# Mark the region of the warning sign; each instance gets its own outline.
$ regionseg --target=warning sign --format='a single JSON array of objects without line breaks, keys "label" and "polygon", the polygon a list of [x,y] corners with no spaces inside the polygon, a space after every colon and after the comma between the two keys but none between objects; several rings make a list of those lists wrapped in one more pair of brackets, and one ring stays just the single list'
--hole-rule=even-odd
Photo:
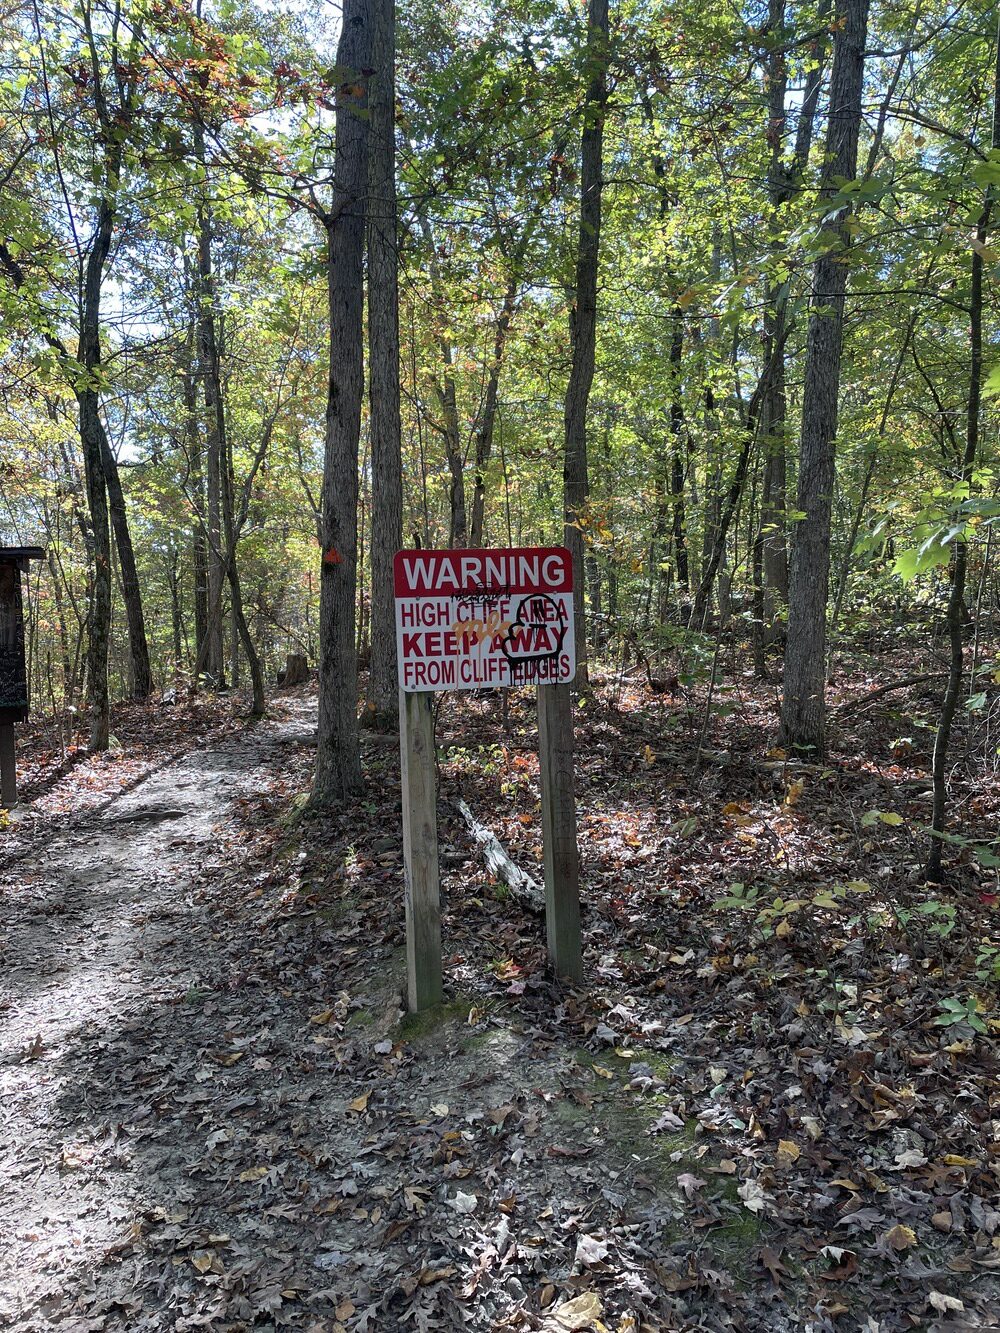
[{"label": "warning sign", "polygon": [[409,550],[396,553],[394,576],[399,686],[411,692],[570,682],[575,674],[575,658],[571,556],[566,548],[519,548],[496,550]]}]

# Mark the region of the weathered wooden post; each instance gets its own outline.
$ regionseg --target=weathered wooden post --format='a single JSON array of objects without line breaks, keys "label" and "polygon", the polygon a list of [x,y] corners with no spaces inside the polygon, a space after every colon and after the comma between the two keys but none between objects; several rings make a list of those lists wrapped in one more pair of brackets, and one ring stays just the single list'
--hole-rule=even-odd
[{"label": "weathered wooden post", "polygon": [[574,799],[572,703],[569,688],[575,669],[571,555],[565,548],[399,551],[394,560],[394,583],[400,696],[402,797],[405,865],[408,1004],[416,1012],[442,999],[442,958],[436,818],[435,757],[432,694],[440,690],[537,685],[548,948],[554,971],[572,981],[582,980],[578,855]]},{"label": "weathered wooden post", "polygon": [[574,784],[572,698],[569,684],[539,685],[537,693],[547,941],[548,951],[555,973],[574,981],[582,980],[582,964],[578,852]]},{"label": "weathered wooden post", "polygon": [[400,735],[404,853],[406,940],[409,1009],[415,1013],[442,1001],[442,955],[436,803],[436,781],[433,694],[400,691]]},{"label": "weathered wooden post", "polygon": [[8,809],[17,804],[17,796],[14,724],[28,718],[29,700],[25,653],[21,574],[26,571],[30,560],[44,558],[44,550],[38,547],[0,547],[0,806]]},{"label": "weathered wooden post", "polygon": [[12,722],[0,722],[0,807],[7,809],[13,808],[17,802],[16,763],[14,726]]}]

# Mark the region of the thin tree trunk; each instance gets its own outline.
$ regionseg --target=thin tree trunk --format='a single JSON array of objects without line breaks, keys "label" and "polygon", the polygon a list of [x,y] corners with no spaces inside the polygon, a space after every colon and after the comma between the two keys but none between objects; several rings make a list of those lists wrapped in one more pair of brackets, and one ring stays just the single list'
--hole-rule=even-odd
[{"label": "thin tree trunk", "polygon": [[587,446],[587,412],[596,363],[597,302],[603,183],[603,131],[608,102],[608,59],[609,31],[608,0],[588,0],[588,28],[586,48],[587,83],[581,138],[580,208],[574,298],[570,313],[572,359],[564,411],[565,441],[564,464],[564,542],[572,555],[578,684],[585,688],[588,684],[583,524],[589,493]]},{"label": "thin tree trunk", "polygon": [[366,718],[382,726],[395,726],[398,719],[398,699],[393,571],[393,555],[402,545],[402,510],[403,502],[401,449],[399,300],[398,293],[398,229],[395,167],[395,0],[371,0],[373,45],[370,105],[368,256],[369,413],[372,457],[371,574],[371,660]]},{"label": "thin tree trunk", "polygon": [[[961,693],[964,665],[964,599],[968,558],[968,542],[964,533],[955,539],[947,619],[950,654],[949,671],[936,734],[932,762],[933,798],[931,836],[927,866],[928,879],[938,882],[941,878],[944,836],[947,823],[947,777],[948,751],[954,719]],[[969,306],[970,364],[965,446],[961,468],[961,480],[971,488],[979,442],[983,370],[983,252],[986,248],[993,203],[993,188],[988,186],[977,226],[971,261],[971,288]],[[1000,26],[998,22],[996,41],[993,120],[991,138],[993,154],[1000,148]]]},{"label": "thin tree trunk", "polygon": [[63,683],[63,708],[73,705],[75,694],[75,682],[72,678],[72,665],[69,644],[69,636],[65,613],[64,596],[62,585],[61,570],[57,562],[53,546],[50,538],[47,551],[47,560],[57,615],[57,627]]},{"label": "thin tree trunk", "polygon": [[749,465],[758,435],[763,399],[766,394],[769,376],[775,363],[773,358],[764,368],[747,408],[744,426],[744,442],[723,504],[720,497],[719,515],[712,551],[695,594],[689,624],[701,627],[707,618],[714,581],[720,569],[725,567],[726,544],[731,525],[737,511],[749,469]]},{"label": "thin tree trunk", "polygon": [[[242,645],[250,673],[252,688],[251,716],[262,717],[266,710],[265,686],[261,661],[244,613],[242,590],[236,555],[239,534],[234,514],[232,469],[224,416],[224,402],[216,360],[215,364],[216,390],[223,458],[221,495],[223,530],[226,545],[223,562],[224,573],[229,582],[231,610],[235,634]],[[234,643],[233,654],[233,685],[237,685],[237,655]]]},{"label": "thin tree trunk", "polygon": [[196,660],[202,660],[207,650],[209,592],[208,588],[207,521],[205,501],[205,485],[196,375],[196,320],[192,318],[188,330],[185,346],[185,360],[181,375],[182,388],[185,412],[185,433],[188,443],[188,490],[193,506],[191,548],[194,591],[194,652]]},{"label": "thin tree trunk", "polygon": [[[200,670],[211,677],[216,688],[224,685],[223,585],[228,580],[233,627],[247,658],[253,689],[251,713],[258,718],[267,710],[262,666],[245,617],[236,553],[238,534],[234,511],[232,467],[228,437],[221,368],[220,335],[216,317],[215,286],[212,249],[212,211],[204,199],[198,208],[198,272],[199,280],[198,327],[199,371],[203,381],[208,486],[208,523],[207,538],[208,580],[207,633]],[[198,130],[199,153],[203,153],[203,141]],[[218,666],[214,671],[211,664],[216,651]],[[217,485],[219,494],[213,500],[213,487]]]},{"label": "thin tree trunk", "polygon": [[171,607],[171,620],[173,663],[173,680],[176,687],[180,673],[183,659],[182,634],[182,614],[178,551],[172,547],[169,558],[168,573]]},{"label": "thin tree trunk", "polygon": [[341,804],[362,789],[357,716],[356,596],[358,461],[364,377],[363,354],[363,268],[368,159],[368,71],[370,66],[371,22],[368,0],[345,0],[337,66],[351,71],[351,83],[337,102],[333,209],[326,215],[330,350],[322,508],[322,550],[320,616],[320,698],[316,772],[311,797],[314,807]]},{"label": "thin tree trunk", "polygon": [[[797,524],[792,549],[789,588],[789,614],[780,733],[786,745],[825,751],[825,657],[835,439],[837,426],[844,305],[847,282],[846,252],[849,246],[848,207],[842,207],[831,225],[831,247],[815,261],[804,380],[797,505],[804,518]],[[853,180],[856,175],[869,0],[838,0],[823,194],[835,196],[839,181]]]},{"label": "thin tree trunk", "polygon": [[90,551],[93,571],[88,617],[88,639],[86,666],[90,721],[89,750],[107,750],[110,731],[110,707],[108,673],[112,602],[111,535],[102,448],[103,430],[99,415],[99,394],[97,386],[101,368],[100,309],[104,265],[110,250],[115,210],[110,202],[104,199],[99,206],[97,227],[85,268],[81,329],[78,357],[88,376],[84,387],[77,393],[80,432],[89,515]]},{"label": "thin tree trunk", "polygon": [[704,396],[706,429],[704,507],[703,539],[699,569],[699,586],[703,583],[710,565],[717,538],[721,516],[723,480],[721,462],[721,446],[715,409],[715,399],[710,385],[706,385]]},{"label": "thin tree trunk", "polygon": [[137,700],[147,699],[152,690],[152,679],[140,586],[118,464],[102,422],[98,419],[103,467],[109,500],[110,518],[114,533],[121,576],[121,593],[125,608],[131,658],[132,697]]},{"label": "thin tree trunk", "polygon": [[[486,486],[485,475],[491,458],[499,403],[499,382],[508,335],[516,307],[518,284],[516,275],[512,275],[508,283],[495,330],[493,352],[482,409],[475,433],[475,473],[469,544],[472,548],[482,547],[484,538]],[[522,245],[519,258],[524,258]]]},{"label": "thin tree trunk", "polygon": [[672,315],[672,330],[669,360],[670,372],[671,492],[672,529],[674,553],[678,585],[678,594],[682,599],[688,596],[690,583],[685,498],[686,466],[684,436],[684,413],[682,397],[681,378],[684,333],[683,312],[679,306],[675,306]]},{"label": "thin tree trunk", "polygon": [[[197,328],[198,370],[204,403],[206,506],[207,617],[204,649],[200,652],[202,674],[218,690],[225,685],[223,630],[223,591],[225,576],[222,559],[223,543],[222,491],[223,485],[223,433],[220,427],[221,405],[219,401],[214,311],[215,299],[211,249],[212,235],[212,215],[208,204],[203,197],[197,204]],[[204,163],[204,136],[200,126],[195,126],[196,159]]]},{"label": "thin tree trunk", "polygon": [[655,587],[655,621],[661,625],[667,618],[669,593],[671,584],[669,557],[671,545],[670,536],[670,517],[664,473],[663,451],[658,440],[654,448],[654,518],[651,548],[650,573],[651,588]]},{"label": "thin tree trunk", "polygon": [[428,219],[421,214],[419,224],[429,254],[428,269],[437,328],[435,337],[441,362],[441,374],[434,376],[433,385],[441,415],[441,422],[430,422],[443,439],[449,475],[449,548],[460,548],[466,545],[468,529],[465,480],[465,459],[457,401],[457,391],[454,376],[455,351],[448,325],[448,299],[438,259],[434,234]]},{"label": "thin tree trunk", "polygon": [[[787,338],[787,282],[769,282],[764,323],[764,360],[775,360],[762,413],[764,466],[761,488],[760,523],[753,556],[756,635],[762,640],[756,651],[759,668],[765,646],[776,638],[779,610],[788,601],[788,560],[786,530],[786,432],[787,398],[784,348]],[[818,97],[824,79],[825,59],[820,51],[808,74],[799,113],[792,160],[788,165],[784,159],[787,136],[787,82],[785,0],[769,0],[768,33],[774,44],[767,71],[770,160],[768,175],[768,194],[779,233],[782,227],[781,212],[793,198],[807,165],[812,143]],[[784,240],[776,240],[771,247],[775,255],[783,254]],[[819,18],[826,18],[829,3],[822,5]]]},{"label": "thin tree trunk", "polygon": [[457,395],[453,372],[454,350],[449,337],[445,336],[438,340],[444,368],[442,384],[438,388],[439,402],[444,418],[444,433],[447,461],[451,480],[449,492],[450,505],[449,544],[451,548],[465,548],[467,533],[467,518],[464,467],[465,463],[457,405]]}]

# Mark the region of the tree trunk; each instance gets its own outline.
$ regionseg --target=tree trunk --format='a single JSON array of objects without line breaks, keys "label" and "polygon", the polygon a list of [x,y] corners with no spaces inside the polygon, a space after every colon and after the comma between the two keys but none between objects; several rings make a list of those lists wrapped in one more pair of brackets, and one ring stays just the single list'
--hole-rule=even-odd
[{"label": "tree trunk", "polygon": [[180,675],[183,659],[182,634],[182,614],[179,563],[178,551],[171,547],[167,572],[170,592],[172,649],[173,661],[173,682],[176,687]]},{"label": "tree trunk", "polygon": [[[784,346],[787,340],[787,281],[767,283],[763,345],[765,362],[773,365],[761,414],[763,461],[759,528],[753,540],[754,653],[756,673],[765,675],[765,650],[779,635],[780,610],[788,601],[788,562],[786,524],[786,433],[787,399]],[[825,61],[817,57],[807,76],[803,93],[791,164],[785,162],[787,131],[787,33],[785,25],[786,0],[769,0],[768,34],[773,46],[767,69],[768,107],[767,139],[772,148],[768,176],[768,198],[773,211],[773,223],[780,238],[783,226],[781,211],[795,195],[810,154],[818,96],[823,82]],[[777,258],[785,254],[784,238],[773,241],[771,251]],[[826,17],[829,2],[821,6],[820,17]]]},{"label": "tree trunk", "polygon": [[565,444],[564,463],[564,541],[572,556],[578,685],[585,688],[588,682],[585,600],[584,539],[582,528],[588,499],[587,414],[590,392],[595,372],[598,277],[603,185],[603,131],[608,102],[608,0],[588,0],[588,27],[586,47],[587,82],[581,137],[580,209],[574,299],[570,312],[571,367],[564,409]]},{"label": "tree trunk", "polygon": [[[231,607],[235,634],[243,648],[250,672],[252,688],[251,716],[263,717],[266,710],[265,686],[262,665],[245,616],[241,584],[236,557],[238,537],[234,514],[232,473],[228,442],[224,427],[223,401],[216,359],[215,365],[217,401],[222,439],[223,466],[222,471],[222,512],[225,549],[223,564],[224,572],[229,582]],[[233,652],[233,686],[238,685],[237,658],[235,642]]]},{"label": "tree trunk", "polygon": [[670,369],[671,491],[672,529],[679,598],[684,599],[688,596],[690,583],[685,502],[686,452],[684,441],[684,413],[681,389],[681,374],[684,336],[683,311],[676,305],[672,315],[672,331],[669,361]]},{"label": "tree trunk", "polygon": [[671,544],[670,537],[669,511],[664,473],[664,451],[657,439],[654,449],[653,465],[654,469],[654,508],[650,566],[650,577],[651,589],[655,587],[655,624],[663,624],[667,619],[669,594],[672,582],[669,560]]},{"label": "tree trunk", "polygon": [[73,705],[75,698],[75,682],[73,678],[72,665],[62,583],[61,571],[57,563],[50,535],[47,545],[47,562],[56,609],[57,625],[61,670],[63,681],[63,707],[67,708]]},{"label": "tree trunk", "polygon": [[[781,722],[783,743],[798,748],[810,748],[821,754],[825,749],[825,656],[835,438],[837,425],[844,304],[847,281],[846,254],[849,246],[848,207],[843,207],[832,224],[829,247],[815,262],[804,379],[797,508],[805,516],[796,526],[789,579],[789,612]],[[848,181],[856,176],[868,9],[868,0],[838,0],[823,192],[829,198],[838,190],[837,180]]]},{"label": "tree trunk", "polygon": [[[495,331],[493,351],[482,408],[475,435],[475,474],[469,545],[473,548],[482,547],[484,539],[486,487],[485,474],[491,458],[499,401],[499,383],[506,344],[516,305],[518,286],[516,273],[508,281]],[[523,258],[524,245],[521,245],[518,258]]]},{"label": "tree trunk", "polygon": [[314,806],[341,804],[361,790],[362,780],[358,745],[356,627],[358,461],[364,377],[363,356],[363,276],[368,146],[368,70],[370,65],[371,23],[368,0],[345,0],[337,66],[351,71],[351,84],[337,102],[333,209],[326,215],[330,350],[322,508],[322,550],[320,616],[320,687],[317,761],[311,801]]},{"label": "tree trunk", "polygon": [[465,459],[457,401],[457,392],[453,373],[455,354],[448,322],[448,299],[438,259],[434,235],[429,220],[421,214],[419,223],[429,254],[428,267],[437,330],[435,335],[441,362],[441,375],[433,377],[433,385],[442,421],[431,423],[443,439],[450,479],[449,490],[449,548],[465,548],[468,530],[464,471]]},{"label": "tree trunk", "polygon": [[398,230],[395,167],[395,0],[371,0],[373,45],[369,127],[368,278],[369,408],[372,462],[371,569],[371,660],[366,718],[382,726],[398,723],[398,698],[393,567],[393,555],[402,545],[402,490],[398,281]]},{"label": "tree trunk", "polygon": [[[207,612],[205,643],[200,655],[202,675],[217,689],[225,685],[223,627],[223,598],[224,588],[222,499],[223,477],[223,432],[220,428],[221,403],[219,397],[214,311],[215,300],[211,250],[212,220],[208,204],[201,198],[197,205],[198,251],[197,313],[198,375],[201,380],[204,406],[205,470],[207,498],[206,514]],[[204,161],[204,138],[200,127],[195,127],[196,157]]]},{"label": "tree trunk", "polygon": [[[964,532],[955,540],[947,618],[950,653],[949,671],[936,734],[932,762],[933,798],[931,836],[927,867],[928,879],[940,881],[947,819],[947,764],[951,732],[962,688],[964,669],[964,599],[969,546]],[[961,480],[971,489],[979,442],[983,370],[983,253],[986,249],[994,191],[988,186],[977,226],[971,261],[971,287],[969,304],[970,364],[965,446],[961,469]],[[994,154],[1000,146],[1000,26],[998,22],[996,42],[993,119],[991,143]]]},{"label": "tree trunk", "polygon": [[208,589],[207,522],[200,418],[196,377],[196,320],[192,319],[187,333],[184,365],[181,376],[185,413],[185,433],[188,443],[189,492],[193,506],[192,539],[192,562],[194,593],[194,651],[196,661],[203,660],[207,651],[208,613],[209,596]]},{"label": "tree trunk", "polygon": [[78,391],[79,426],[90,521],[90,553],[94,565],[88,619],[88,641],[86,665],[90,719],[89,750],[107,750],[110,731],[110,712],[108,670],[112,601],[111,535],[102,448],[103,429],[99,414],[99,383],[101,371],[100,310],[104,264],[110,249],[115,209],[108,200],[101,200],[93,243],[86,262],[78,359],[87,373],[85,387]]},{"label": "tree trunk", "polygon": [[103,466],[121,576],[121,591],[126,613],[132,668],[132,697],[137,700],[147,699],[152,690],[152,679],[140,586],[117,459],[112,450],[102,422],[98,418]]},{"label": "tree trunk", "polygon": [[[245,617],[236,553],[238,540],[233,493],[232,461],[229,447],[221,366],[220,331],[217,323],[212,245],[213,212],[205,198],[198,205],[198,302],[197,329],[199,373],[203,382],[208,493],[207,556],[208,574],[207,631],[197,665],[198,672],[209,677],[216,689],[224,686],[223,586],[228,580],[234,630],[247,658],[252,684],[252,716],[261,717],[267,708],[262,666]],[[203,137],[199,127],[196,131],[196,153],[203,158]]]},{"label": "tree trunk", "polygon": [[450,503],[449,545],[452,549],[466,547],[467,519],[464,468],[464,457],[458,413],[456,388],[452,370],[454,362],[454,350],[449,339],[443,338],[440,342],[440,349],[445,368],[442,383],[439,389],[439,401],[444,417],[446,453],[450,477],[449,499]]}]

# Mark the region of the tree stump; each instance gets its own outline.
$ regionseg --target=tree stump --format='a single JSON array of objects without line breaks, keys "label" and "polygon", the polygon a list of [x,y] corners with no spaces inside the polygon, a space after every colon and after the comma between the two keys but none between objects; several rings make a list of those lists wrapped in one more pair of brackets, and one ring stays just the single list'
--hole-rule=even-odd
[{"label": "tree stump", "polygon": [[303,654],[288,654],[286,658],[286,665],[281,683],[285,688],[305,683],[309,678],[309,668],[307,656]]}]

